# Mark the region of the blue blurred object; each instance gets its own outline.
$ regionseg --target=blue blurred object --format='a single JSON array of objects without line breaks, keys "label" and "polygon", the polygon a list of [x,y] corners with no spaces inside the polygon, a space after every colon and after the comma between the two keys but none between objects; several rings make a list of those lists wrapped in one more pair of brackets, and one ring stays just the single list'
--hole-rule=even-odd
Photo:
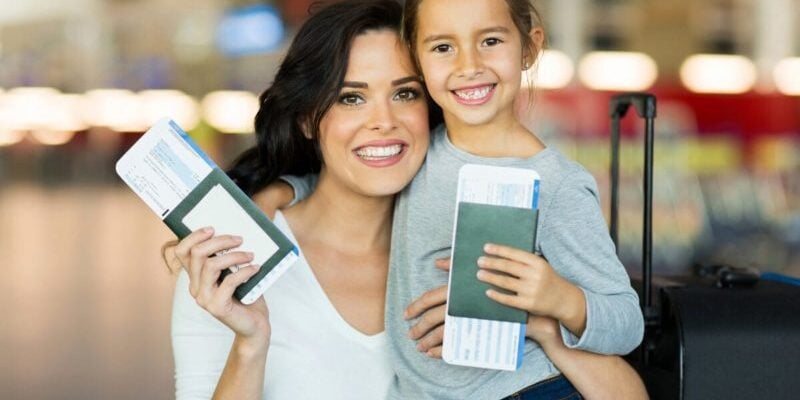
[{"label": "blue blurred object", "polygon": [[240,56],[270,52],[278,49],[284,39],[285,33],[284,24],[277,10],[269,5],[252,5],[231,10],[225,13],[217,27],[216,36],[216,42],[220,51],[227,56]]},{"label": "blue blurred object", "polygon": [[792,277],[787,275],[771,272],[766,272],[761,274],[761,279],[764,280],[774,281],[797,286],[800,286],[800,279]]}]

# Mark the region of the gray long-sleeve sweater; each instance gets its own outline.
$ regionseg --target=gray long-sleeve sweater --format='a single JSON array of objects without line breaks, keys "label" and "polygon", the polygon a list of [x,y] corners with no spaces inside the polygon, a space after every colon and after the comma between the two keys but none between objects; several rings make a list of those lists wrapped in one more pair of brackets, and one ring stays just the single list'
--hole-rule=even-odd
[{"label": "gray long-sleeve sweater", "polygon": [[[449,256],[456,199],[458,171],[463,164],[471,163],[534,169],[541,177],[539,204],[540,210],[537,248],[560,275],[581,288],[586,296],[587,321],[585,331],[579,339],[562,326],[562,334],[566,346],[603,354],[627,354],[640,343],[643,333],[643,321],[638,304],[638,297],[631,287],[629,277],[617,257],[600,209],[597,186],[592,176],[581,166],[550,147],[527,159],[476,157],[455,147],[448,139],[445,130],[441,127],[434,131],[425,163],[410,185],[398,196],[395,207],[385,315],[385,325],[390,341],[390,357],[397,376],[390,390],[389,399],[500,399],[558,372],[537,343],[527,340],[522,368],[513,372],[499,371],[449,365],[440,360],[431,359],[416,350],[416,343],[406,336],[414,321],[404,321],[403,312],[408,304],[427,291],[447,283],[447,273],[434,268],[435,259]],[[299,199],[308,196],[313,181],[289,177]]]}]

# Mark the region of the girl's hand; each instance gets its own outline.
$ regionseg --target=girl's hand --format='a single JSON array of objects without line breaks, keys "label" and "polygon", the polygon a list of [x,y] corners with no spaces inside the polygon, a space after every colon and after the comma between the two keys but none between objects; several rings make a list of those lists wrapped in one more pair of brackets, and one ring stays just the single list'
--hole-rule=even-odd
[{"label": "girl's hand", "polygon": [[[407,307],[404,314],[405,319],[407,320],[419,317],[418,321],[409,331],[408,336],[413,340],[417,340],[417,350],[424,353],[432,358],[441,358],[447,295],[447,285],[444,285],[425,293]],[[450,258],[444,259],[437,259],[435,263],[436,267],[445,271],[449,271],[450,265]]]},{"label": "girl's hand", "polygon": [[[188,272],[190,281],[190,293],[200,306],[235,332],[240,342],[245,341],[260,347],[269,344],[270,330],[267,306],[263,296],[251,305],[244,305],[233,297],[234,290],[254,275],[261,266],[251,264],[254,254],[240,251],[232,251],[242,243],[241,237],[229,235],[213,236],[213,228],[204,228],[190,234],[175,246],[175,256]],[[229,274],[220,282],[222,271],[233,266],[235,271]]]},{"label": "girl's hand", "polygon": [[253,195],[252,199],[263,212],[271,219],[273,220],[276,210],[284,208],[290,204],[294,198],[294,190],[289,184],[281,180],[277,180]]},{"label": "girl's hand", "polygon": [[487,255],[478,259],[478,279],[495,286],[513,292],[508,294],[492,289],[487,290],[487,296],[501,304],[520,309],[539,316],[548,316],[560,321],[579,337],[585,329],[586,319],[586,308],[584,294],[579,288],[557,274],[543,257],[529,252],[501,245],[487,244],[483,247]]},{"label": "girl's hand", "polygon": [[553,318],[537,316],[529,314],[526,329],[526,337],[536,341],[543,349],[547,350],[552,348],[555,346],[563,346],[563,343],[558,322]]}]

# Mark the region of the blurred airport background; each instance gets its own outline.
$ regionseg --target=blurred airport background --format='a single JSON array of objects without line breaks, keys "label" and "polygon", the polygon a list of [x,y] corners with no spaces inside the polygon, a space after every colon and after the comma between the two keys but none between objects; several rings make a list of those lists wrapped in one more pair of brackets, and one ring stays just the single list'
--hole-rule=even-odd
[{"label": "blurred airport background", "polygon": [[[116,176],[113,163],[152,122],[165,115],[175,118],[222,167],[251,143],[252,119],[257,108],[256,95],[268,86],[292,34],[307,15],[310,0],[25,0],[3,0],[0,9],[0,253],[4,258],[0,291],[0,399],[165,399],[174,397],[169,325],[173,279],[160,260],[159,247],[173,236]],[[545,19],[550,42],[533,75],[521,78],[535,93],[519,106],[526,122],[549,143],[581,162],[596,176],[608,211],[608,98],[619,91],[650,91],[658,95],[654,224],[654,266],[656,275],[691,274],[694,266],[723,263],[800,276],[800,0],[535,0]],[[641,255],[642,149],[641,123],[630,116],[623,125],[620,253],[632,275],[638,275]]]}]

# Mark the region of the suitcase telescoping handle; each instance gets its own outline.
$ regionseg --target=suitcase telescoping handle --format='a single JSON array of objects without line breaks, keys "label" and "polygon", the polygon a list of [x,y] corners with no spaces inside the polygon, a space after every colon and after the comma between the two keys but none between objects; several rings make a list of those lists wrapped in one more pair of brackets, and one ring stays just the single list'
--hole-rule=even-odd
[{"label": "suitcase telescoping handle", "polygon": [[[652,284],[652,213],[653,173],[654,123],[656,116],[656,96],[646,93],[627,93],[614,96],[610,101],[611,133],[611,161],[610,165],[611,195],[610,235],[619,253],[618,232],[619,186],[619,157],[620,135],[620,120],[624,117],[631,106],[635,108],[639,117],[645,119],[646,124],[645,130],[644,177],[644,194],[642,278],[643,292],[640,301],[645,322],[648,326],[657,322],[657,311],[653,309],[651,296]],[[643,363],[647,363],[646,342],[642,347]]]}]

